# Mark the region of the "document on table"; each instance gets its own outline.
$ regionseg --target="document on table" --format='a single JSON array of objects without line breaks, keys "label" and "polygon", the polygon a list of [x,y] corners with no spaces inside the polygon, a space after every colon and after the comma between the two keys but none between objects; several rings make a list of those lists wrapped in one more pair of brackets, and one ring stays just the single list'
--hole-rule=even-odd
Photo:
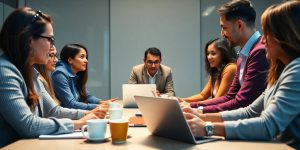
[{"label": "document on table", "polygon": [[132,127],[146,127],[145,121],[144,121],[143,117],[139,116],[133,116],[129,118],[129,126]]},{"label": "document on table", "polygon": [[[76,132],[66,134],[52,135],[41,135],[40,134],[39,139],[79,139],[84,138],[84,137],[81,132],[82,131],[78,132],[74,131]],[[85,136],[86,135],[89,133],[85,132]]]}]

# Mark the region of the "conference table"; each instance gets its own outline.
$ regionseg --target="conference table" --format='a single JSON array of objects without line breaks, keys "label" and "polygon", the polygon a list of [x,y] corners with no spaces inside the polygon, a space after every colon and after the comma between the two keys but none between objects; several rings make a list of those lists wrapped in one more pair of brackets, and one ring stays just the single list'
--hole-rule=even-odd
[{"label": "conference table", "polygon": [[[105,141],[97,143],[92,143],[85,139],[53,139],[49,140],[33,139],[22,139],[15,142],[1,149],[4,150],[66,150],[104,150],[108,149],[119,150],[124,150],[131,149],[136,150],[169,149],[173,150],[176,149],[185,149],[214,150],[218,149],[227,150],[241,150],[239,149],[248,150],[258,150],[262,149],[279,150],[285,150],[294,149],[283,143],[270,142],[250,141],[231,141],[223,140],[217,141],[201,144],[196,145],[183,142],[161,137],[155,136],[150,134],[146,127],[129,127],[128,132],[130,136],[125,144],[113,144],[109,138]],[[137,109],[124,109],[124,117],[128,118],[135,115]],[[110,136],[109,125],[105,136]]]}]

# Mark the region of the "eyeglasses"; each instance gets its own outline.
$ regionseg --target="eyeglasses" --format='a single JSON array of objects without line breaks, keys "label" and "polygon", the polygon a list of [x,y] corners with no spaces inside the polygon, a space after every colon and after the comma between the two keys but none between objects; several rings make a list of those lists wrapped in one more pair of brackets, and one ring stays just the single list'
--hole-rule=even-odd
[{"label": "eyeglasses", "polygon": [[37,21],[40,16],[43,17],[45,17],[41,11],[39,10],[37,10],[35,15],[33,17],[31,22],[33,23]]},{"label": "eyeglasses", "polygon": [[160,61],[154,61],[156,62],[149,61],[145,62],[148,64],[146,65],[151,65],[152,67],[153,64],[156,65],[160,64]]},{"label": "eyeglasses", "polygon": [[57,54],[51,53],[49,54],[48,55],[49,59],[55,60],[53,59],[57,58]]},{"label": "eyeglasses", "polygon": [[54,41],[54,37],[50,37],[41,35],[37,35],[37,37],[42,38],[43,38],[47,39],[50,43],[50,48],[53,48],[55,44]]}]

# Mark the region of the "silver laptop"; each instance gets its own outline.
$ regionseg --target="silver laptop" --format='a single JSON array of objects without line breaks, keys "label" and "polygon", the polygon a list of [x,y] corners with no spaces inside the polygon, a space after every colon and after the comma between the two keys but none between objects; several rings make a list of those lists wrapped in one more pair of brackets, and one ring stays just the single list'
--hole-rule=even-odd
[{"label": "silver laptop", "polygon": [[145,96],[152,97],[156,96],[156,84],[123,84],[122,88],[123,102],[123,106],[126,108],[137,108],[137,106],[134,97],[136,95],[141,96]]},{"label": "silver laptop", "polygon": [[153,135],[169,138],[186,142],[195,144],[199,144],[217,140],[221,138],[213,138],[209,137],[195,138],[192,133],[186,121],[182,111],[179,104],[177,100],[171,99],[159,98],[139,96],[135,96],[136,102],[143,116],[148,129]]}]

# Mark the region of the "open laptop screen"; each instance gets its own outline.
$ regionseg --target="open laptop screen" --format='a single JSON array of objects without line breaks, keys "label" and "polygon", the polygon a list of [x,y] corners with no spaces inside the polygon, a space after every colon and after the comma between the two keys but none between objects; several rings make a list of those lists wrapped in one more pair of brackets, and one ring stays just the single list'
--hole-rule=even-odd
[{"label": "open laptop screen", "polygon": [[123,84],[122,88],[123,102],[123,106],[126,108],[137,108],[137,106],[134,97],[136,95],[140,96],[155,97],[156,91],[156,85],[154,84]]}]

